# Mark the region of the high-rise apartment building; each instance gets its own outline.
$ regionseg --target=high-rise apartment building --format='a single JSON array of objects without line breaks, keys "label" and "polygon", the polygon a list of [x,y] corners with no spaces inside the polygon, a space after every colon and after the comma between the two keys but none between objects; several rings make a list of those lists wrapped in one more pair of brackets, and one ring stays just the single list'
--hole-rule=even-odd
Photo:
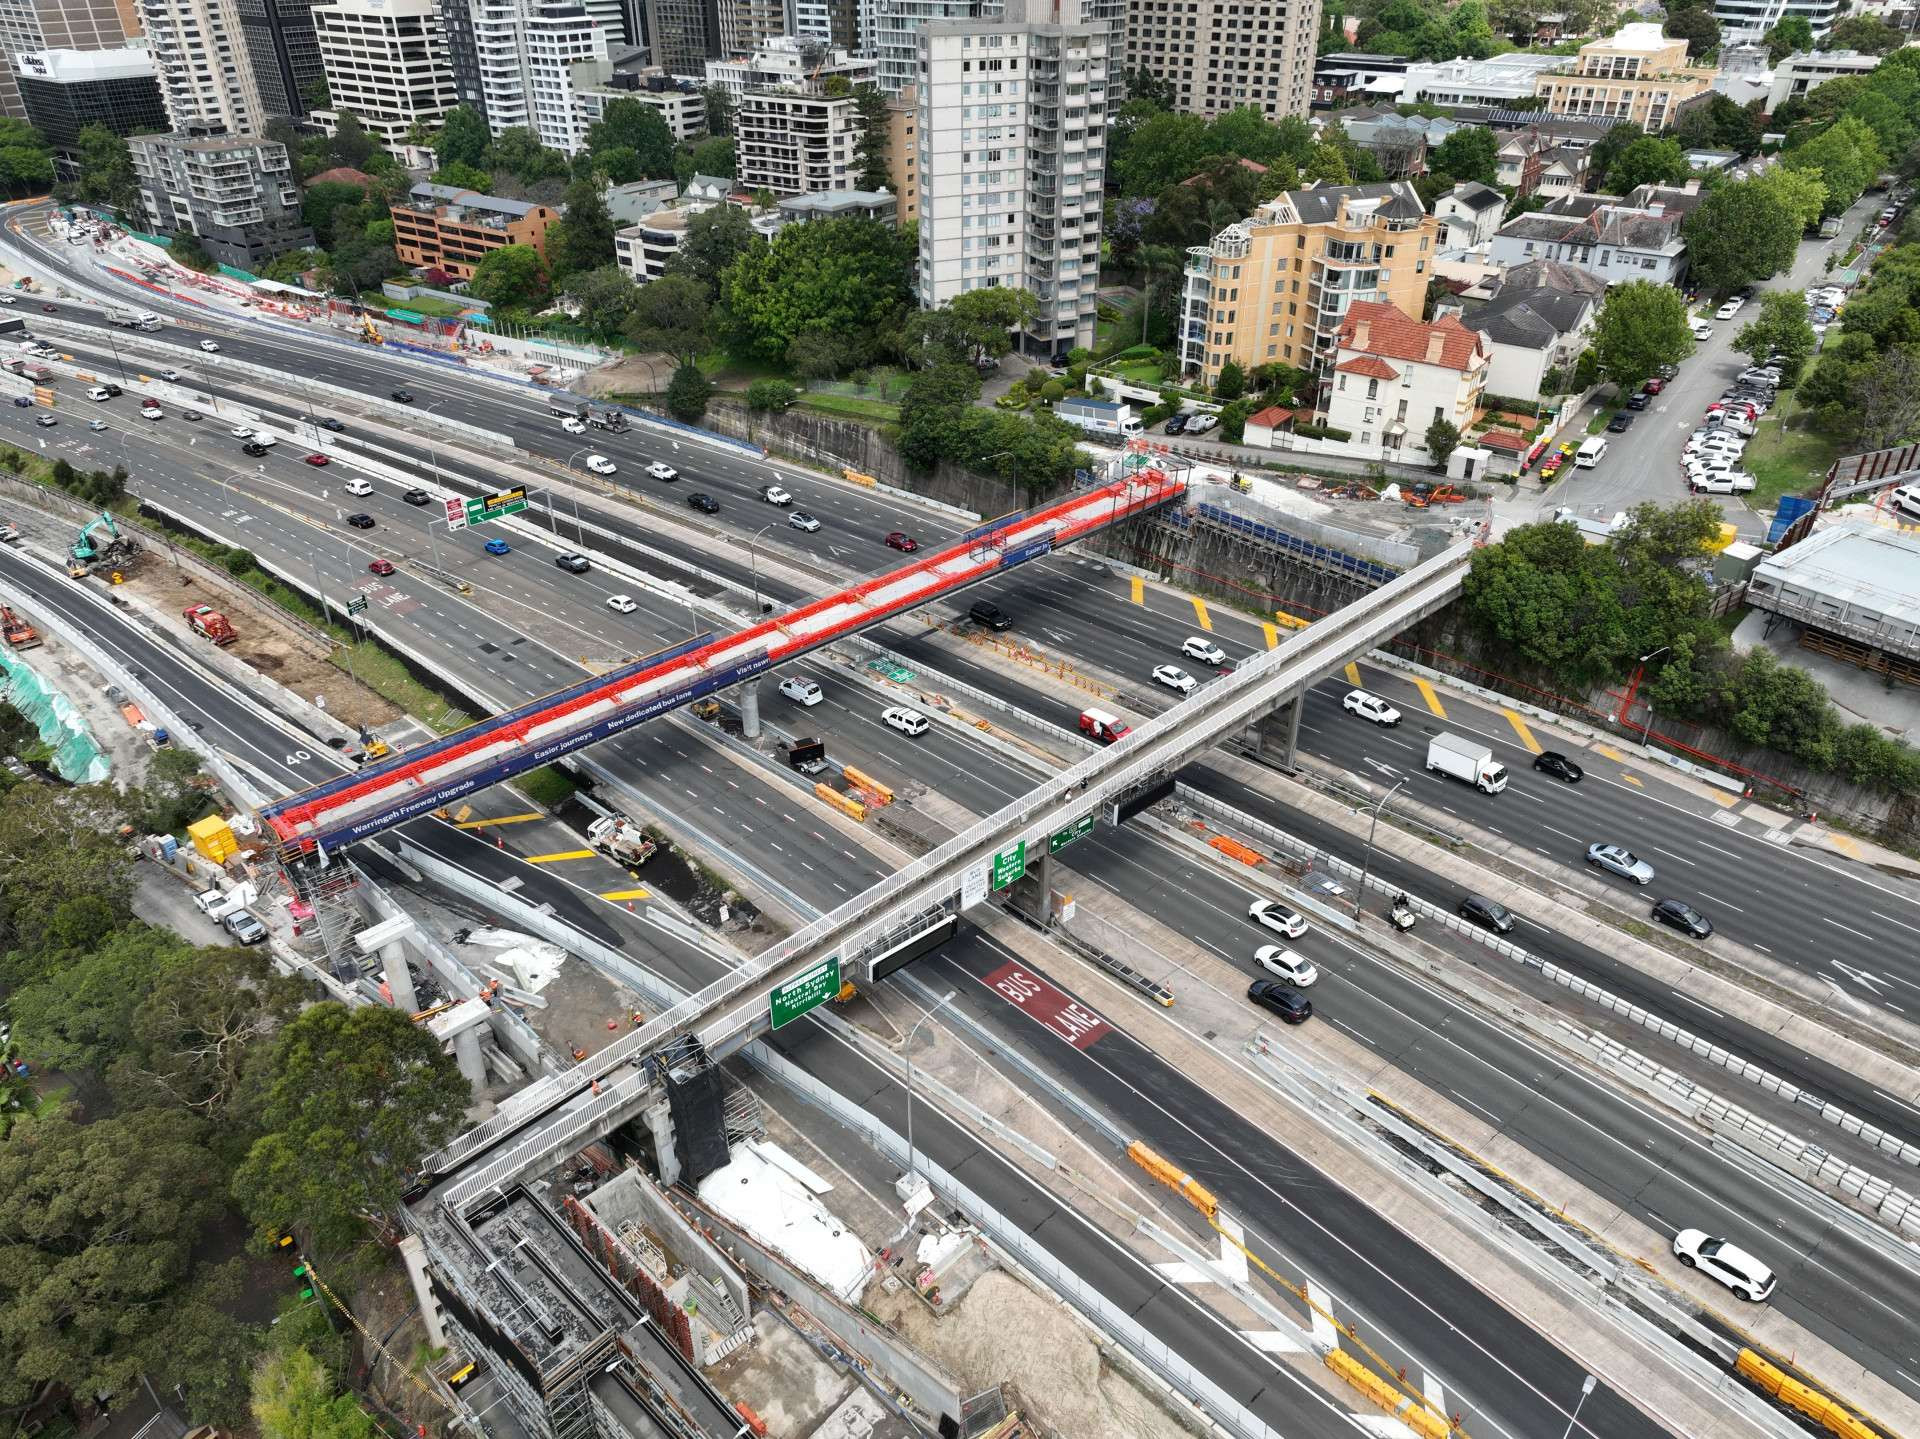
[{"label": "high-rise apartment building", "polygon": [[78,135],[88,125],[100,124],[121,137],[164,129],[166,121],[150,51],[143,46],[104,50],[56,50],[20,53],[14,56],[21,97],[28,120],[52,147],[56,178],[63,182],[76,181],[79,173]]},{"label": "high-rise apartment building", "polygon": [[263,111],[269,117],[304,117],[308,112],[324,72],[310,11],[316,0],[232,0]]},{"label": "high-rise apartment building", "polygon": [[1839,19],[1851,12],[1860,13],[1864,7],[1851,5],[1845,0],[1715,0],[1711,10],[1722,28],[1724,41],[1757,40],[1786,17],[1798,17],[1807,20],[1816,41],[1824,38]]},{"label": "high-rise apartment building", "polygon": [[787,32],[785,0],[721,0],[718,9],[720,51],[726,58],[752,55]]},{"label": "high-rise apartment building", "polygon": [[858,180],[861,124],[852,94],[827,95],[829,79],[844,80],[847,88],[871,82],[875,63],[830,50],[819,42],[783,37],[745,62],[709,61],[708,78],[738,96],[734,122],[737,183],[746,191],[765,189],[782,196],[853,188]]},{"label": "high-rise apartment building", "polygon": [[237,136],[255,134],[264,123],[265,115],[234,7],[225,0],[140,0],[141,18],[153,52],[163,100],[172,128],[180,133],[209,131]]},{"label": "high-rise apartment building", "polygon": [[799,38],[816,40],[851,53],[863,53],[870,48],[866,36],[871,27],[863,24],[863,18],[871,15],[872,6],[865,0],[784,0],[784,33]]},{"label": "high-rise apartment building", "polygon": [[[1008,14],[1006,0],[860,0],[861,51],[878,59],[878,86],[891,96],[914,82],[919,70],[918,34],[927,23],[940,20],[999,20]],[[1070,6],[1071,21],[1064,19],[1070,8],[1062,4],[1046,11],[1031,8],[1028,13],[1037,21],[1051,19],[1056,23],[1088,24],[1107,32],[1108,54],[1116,82],[1125,42],[1126,0],[1080,0]]]},{"label": "high-rise apartment building", "polygon": [[415,123],[435,128],[455,101],[455,90],[437,0],[332,0],[314,7],[311,13],[331,100],[328,110],[314,112],[314,119],[332,129],[340,111],[350,111],[390,151],[401,146]]},{"label": "high-rise apartment building", "polygon": [[543,4],[528,15],[524,28],[526,93],[529,103],[530,125],[543,144],[571,156],[585,148],[586,124],[574,90],[573,67],[582,63],[595,64],[608,58],[608,34],[580,3]]},{"label": "high-rise apartment building", "polygon": [[14,76],[14,62],[17,55],[51,50],[90,50],[118,48],[141,35],[140,20],[132,0],[0,0],[0,113],[19,118],[26,114]]},{"label": "high-rise apartment building", "polygon": [[1355,303],[1385,303],[1418,320],[1439,245],[1439,223],[1425,211],[1411,181],[1319,187],[1287,192],[1215,235],[1210,245],[1189,248],[1177,331],[1181,369],[1211,384],[1229,359],[1248,370],[1274,361],[1319,374],[1332,365],[1341,320]]},{"label": "high-rise apartment building", "polygon": [[737,101],[753,90],[790,89],[806,93],[820,93],[833,78],[845,79],[850,87],[874,83],[876,61],[833,49],[818,41],[779,36],[749,56],[707,61],[703,69],[708,85],[721,88]]},{"label": "high-rise apartment building", "polygon": [[1613,36],[1581,46],[1577,59],[1560,72],[1543,73],[1536,78],[1536,94],[1553,114],[1600,120],[1610,124],[1632,123],[1651,133],[1671,128],[1683,105],[1709,95],[1716,70],[1688,65],[1685,39],[1667,39],[1659,22],[1625,24]]},{"label": "high-rise apartment building", "polygon": [[621,99],[633,100],[657,111],[676,142],[695,142],[708,134],[708,117],[703,88],[695,79],[674,79],[649,63],[645,47],[631,46],[614,48],[604,61],[576,63],[571,69],[572,88],[583,127],[589,130],[604,117],[608,106]]},{"label": "high-rise apartment building", "polygon": [[721,25],[717,0],[645,0],[645,16],[654,63],[672,76],[697,76],[703,73],[706,61],[720,57]]},{"label": "high-rise apartment building", "polygon": [[596,7],[573,0],[441,0],[447,57],[457,100],[482,114],[495,137],[512,128],[531,128],[545,145],[572,155],[584,146],[584,127],[576,100],[574,66],[607,60],[610,41],[615,42]]},{"label": "high-rise apartment building", "polygon": [[1001,19],[931,20],[918,33],[917,115],[920,198],[918,295],[923,308],[934,308],[967,290],[995,286],[1028,290],[1040,300],[1041,315],[1022,338],[1021,349],[1038,357],[1062,357],[1075,346],[1091,346],[1095,336],[1111,34],[1106,23],[1085,23],[1077,0],[1007,0]]},{"label": "high-rise apartment building", "polygon": [[313,245],[313,234],[302,222],[300,197],[286,146],[256,136],[223,134],[204,128],[179,134],[133,137],[128,144],[148,223],[161,234],[193,233],[213,259],[239,269],[255,271],[277,254]]},{"label": "high-rise apartment building", "polygon": [[919,158],[917,86],[909,84],[900,93],[888,97],[888,146],[887,159],[888,187],[897,198],[896,218],[900,225],[917,222],[919,217]]},{"label": "high-rise apartment building", "polygon": [[1312,98],[1315,57],[1321,13],[1320,0],[1277,0],[1270,4],[1227,3],[1215,0],[1125,0],[1126,66],[1150,70],[1172,85],[1177,109],[1209,116],[1244,107],[1256,107],[1271,118],[1306,114]]}]

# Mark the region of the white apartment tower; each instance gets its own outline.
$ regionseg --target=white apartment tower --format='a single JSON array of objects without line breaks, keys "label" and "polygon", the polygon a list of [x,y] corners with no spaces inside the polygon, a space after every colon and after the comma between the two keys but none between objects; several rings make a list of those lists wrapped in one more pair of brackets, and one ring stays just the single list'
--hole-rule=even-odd
[{"label": "white apartment tower", "polygon": [[1244,107],[1258,108],[1271,119],[1308,114],[1322,9],[1320,0],[1279,0],[1258,4],[1223,3],[1219,0],[1125,0],[1125,65],[1150,70],[1172,85],[1177,109],[1209,116]]},{"label": "white apartment tower", "polygon": [[1006,0],[1004,18],[929,22],[919,31],[917,75],[920,203],[919,298],[922,308],[933,309],[965,290],[994,286],[1027,289],[1041,301],[1041,315],[1020,346],[1034,357],[1061,357],[1073,347],[1094,344],[1111,36],[1107,23],[1088,23],[1076,0]]},{"label": "white apartment tower", "polygon": [[709,61],[707,80],[736,94],[736,179],[742,190],[765,189],[779,196],[855,188],[861,123],[851,94],[827,95],[828,79],[845,80],[847,89],[872,82],[875,62],[830,49],[823,42],[782,37],[745,62]]},{"label": "white apartment tower", "polygon": [[313,117],[330,128],[338,111],[351,111],[388,150],[397,149],[416,122],[434,128],[457,100],[437,0],[334,0],[314,7],[311,12],[332,108]]},{"label": "white apartment tower", "polygon": [[265,119],[232,0],[140,0],[141,19],[153,54],[164,106],[173,131],[212,130],[231,135],[249,135],[258,131]]},{"label": "white apartment tower", "polygon": [[[607,60],[609,37],[601,18],[577,0],[467,0],[462,28],[470,33],[473,50],[473,73],[465,83],[476,93],[493,136],[515,127],[532,129],[544,144],[572,155],[584,147],[585,125],[575,99],[573,65]],[[455,50],[456,83],[460,81],[460,54]]]}]

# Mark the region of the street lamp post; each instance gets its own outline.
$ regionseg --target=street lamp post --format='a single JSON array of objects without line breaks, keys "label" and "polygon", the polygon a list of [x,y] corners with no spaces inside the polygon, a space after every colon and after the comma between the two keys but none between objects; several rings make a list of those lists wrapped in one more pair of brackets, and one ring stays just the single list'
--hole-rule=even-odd
[{"label": "street lamp post", "polygon": [[[1654,713],[1654,703],[1650,697],[1647,699],[1648,718],[1643,730],[1643,753],[1649,753]],[[1642,667],[1649,661],[1670,650],[1671,646],[1663,646],[1640,657],[1638,662]]]},{"label": "street lamp post", "polygon": [[[576,542],[583,544],[583,533],[578,512],[577,497],[573,492],[573,487],[570,480],[569,489],[570,499],[573,505],[576,524]],[[566,469],[571,473],[575,461],[581,455],[591,453],[593,447],[589,445],[580,448],[571,454],[566,463]],[[549,486],[548,497],[548,504],[550,523],[557,539],[557,521],[554,516],[551,500],[551,489]]]},{"label": "street lamp post", "polygon": [[1355,896],[1352,912],[1357,916],[1367,888],[1375,834],[1381,811],[1384,806],[1407,781],[1403,776],[1391,789],[1386,792],[1374,806],[1363,862],[1363,869],[1359,889]]},{"label": "street lamp post", "polygon": [[747,541],[750,557],[750,572],[755,605],[755,614],[756,620],[764,611],[757,583],[757,542],[778,522],[772,522],[765,526]]},{"label": "street lamp post", "polygon": [[1596,1378],[1588,1373],[1584,1378],[1579,1398],[1562,1438],[1570,1439],[1580,1411],[1586,1399],[1596,1387]]},{"label": "street lamp post", "polygon": [[957,996],[957,990],[951,990],[926,1011],[909,1031],[903,1047],[906,1067],[906,1134],[908,1145],[908,1161],[907,1174],[912,1175],[918,1169],[913,1134],[913,1089],[912,1046],[919,1031],[940,1009]]}]

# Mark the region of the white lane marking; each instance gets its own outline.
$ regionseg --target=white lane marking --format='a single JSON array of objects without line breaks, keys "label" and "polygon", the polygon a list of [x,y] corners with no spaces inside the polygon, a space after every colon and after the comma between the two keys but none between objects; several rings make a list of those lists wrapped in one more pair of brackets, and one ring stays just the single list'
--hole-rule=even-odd
[{"label": "white lane marking", "polygon": [[1894,924],[1916,933],[1920,933],[1920,928],[1892,918],[1878,911],[1872,911],[1875,917],[1879,918],[1886,922]]},{"label": "white lane marking", "polygon": [[1707,1005],[1678,990],[1670,990],[1676,997],[1719,1018],[1726,1018],[1722,1012]]},{"label": "white lane marking", "polygon": [[1870,942],[1872,938],[1858,930],[1840,923],[1826,916],[1821,916],[1822,920],[1826,923]]},{"label": "white lane marking", "polygon": [[1705,891],[1700,891],[1701,896],[1724,908],[1731,910],[1737,913],[1744,913],[1743,909]]},{"label": "white lane marking", "polygon": [[1657,845],[1649,845],[1648,847],[1690,867],[1697,867],[1697,862]]}]

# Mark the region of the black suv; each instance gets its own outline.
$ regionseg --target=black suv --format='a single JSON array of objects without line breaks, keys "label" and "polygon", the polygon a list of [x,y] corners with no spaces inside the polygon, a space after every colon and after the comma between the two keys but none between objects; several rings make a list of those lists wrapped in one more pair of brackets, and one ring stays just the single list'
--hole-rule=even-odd
[{"label": "black suv", "polygon": [[1247,997],[1256,1004],[1271,1011],[1288,1024],[1304,1023],[1313,1013],[1312,1003],[1291,986],[1276,980],[1257,979],[1249,986]]},{"label": "black suv", "polygon": [[1495,933],[1504,935],[1513,929],[1515,922],[1510,912],[1502,905],[1478,895],[1468,895],[1457,907],[1457,914]]},{"label": "black suv", "polygon": [[1013,623],[1010,617],[993,602],[985,600],[977,600],[970,606],[969,618],[974,622],[989,630],[1003,632],[1011,629]]},{"label": "black suv", "polygon": [[389,393],[392,400],[402,403],[411,403],[414,399],[412,392],[404,388],[396,388]]},{"label": "black suv", "polygon": [[696,492],[688,495],[687,502],[688,506],[704,513],[711,514],[720,512],[720,505],[713,497],[703,492]]},{"label": "black suv", "polygon": [[403,496],[403,500],[410,505],[419,506],[426,506],[432,503],[431,497],[424,489],[414,488],[408,490]]},{"label": "black suv", "polygon": [[1614,414],[1609,421],[1606,429],[1611,433],[1623,433],[1629,429],[1633,423],[1635,418],[1634,414],[1625,409]]}]

